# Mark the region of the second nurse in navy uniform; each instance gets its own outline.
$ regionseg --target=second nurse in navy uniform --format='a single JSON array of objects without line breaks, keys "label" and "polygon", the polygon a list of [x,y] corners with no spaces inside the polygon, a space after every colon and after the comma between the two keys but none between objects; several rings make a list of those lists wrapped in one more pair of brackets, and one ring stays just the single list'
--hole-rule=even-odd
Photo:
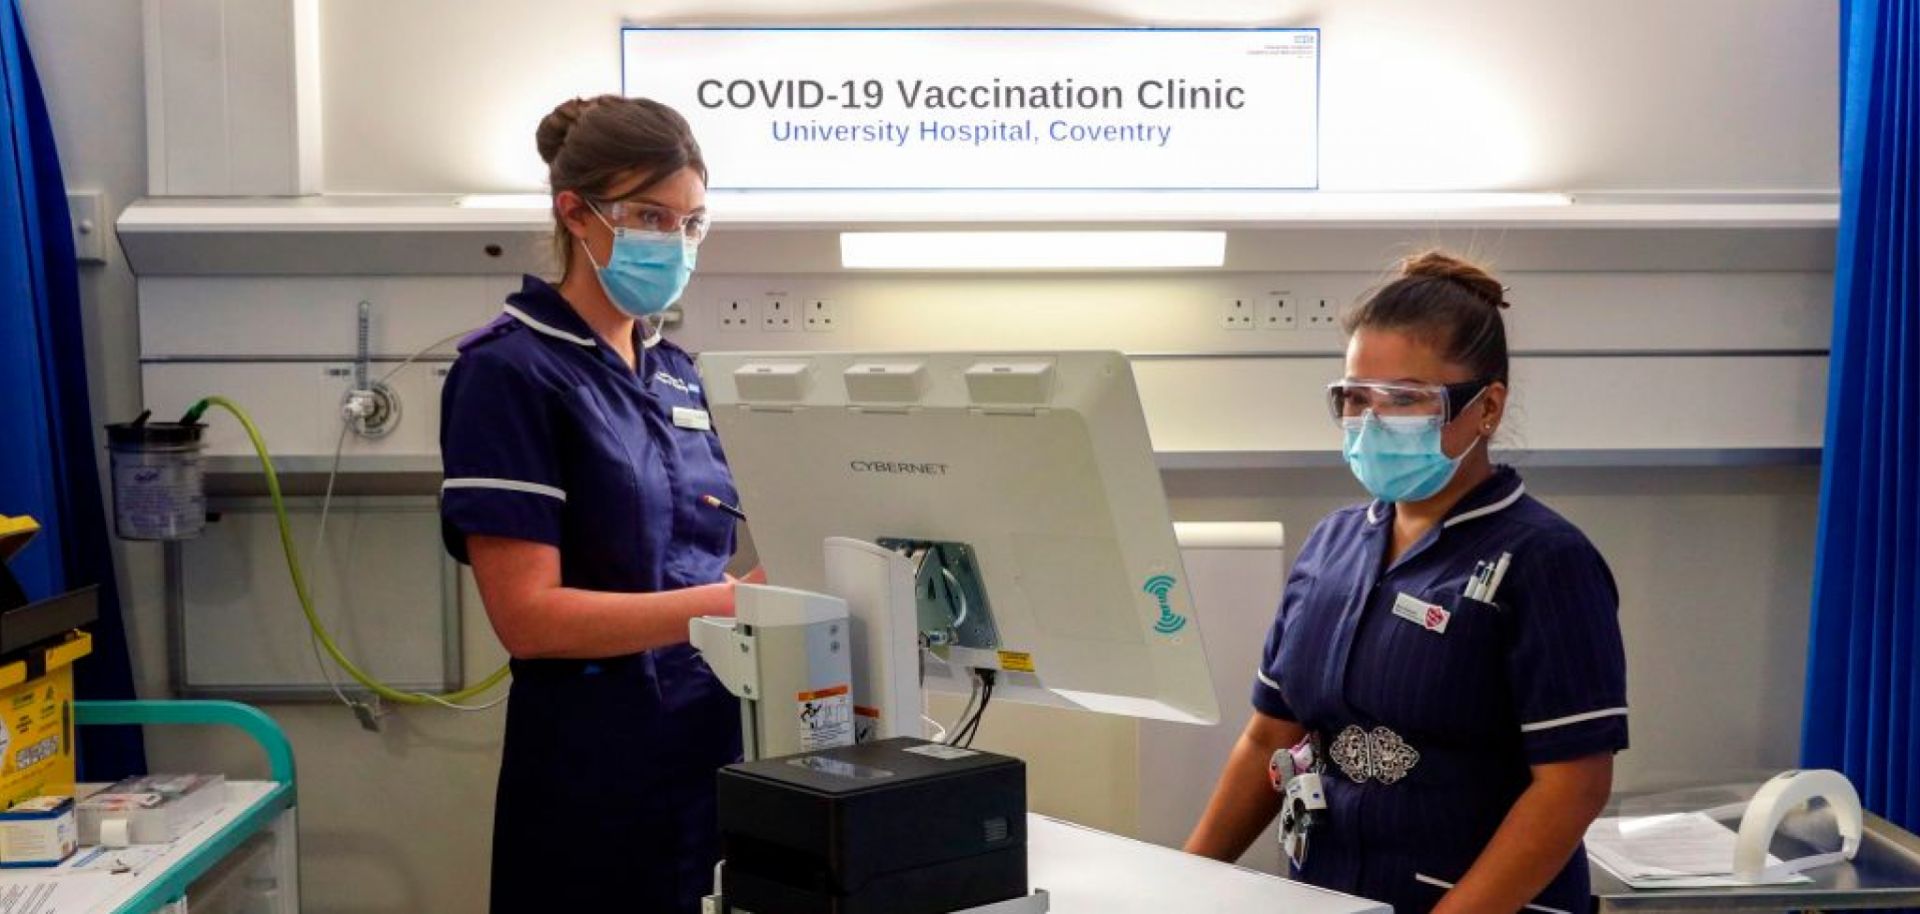
[{"label": "second nurse in navy uniform", "polygon": [[1528,494],[1518,472],[1493,463],[1486,450],[1505,415],[1509,386],[1503,286],[1483,270],[1444,254],[1431,253],[1406,261],[1399,274],[1349,315],[1345,377],[1329,385],[1328,398],[1351,470],[1374,498],[1326,517],[1310,535],[1296,559],[1253,683],[1253,714],[1186,849],[1220,859],[1237,859],[1274,818],[1281,804],[1267,770],[1276,751],[1319,770],[1327,805],[1296,844],[1297,879],[1391,904],[1398,914],[1584,913],[1591,903],[1581,836],[1608,799],[1614,754],[1627,747],[1625,668],[1613,578],[1601,556],[1576,527]]},{"label": "second nurse in navy uniform", "polygon": [[463,342],[442,392],[443,529],[450,554],[471,565],[492,626],[512,656],[513,677],[495,812],[491,895],[494,914],[564,911],[695,912],[718,856],[715,770],[740,756],[738,706],[686,643],[692,616],[733,614],[733,583],[723,572],[735,545],[734,519],[701,499],[737,500],[728,469],[710,424],[692,357],[661,337],[649,320],[680,297],[706,230],[706,165],[684,118],[654,101],[607,96],[563,103],[541,122],[535,140],[549,167],[562,279],[555,285],[529,275],[495,321]]}]

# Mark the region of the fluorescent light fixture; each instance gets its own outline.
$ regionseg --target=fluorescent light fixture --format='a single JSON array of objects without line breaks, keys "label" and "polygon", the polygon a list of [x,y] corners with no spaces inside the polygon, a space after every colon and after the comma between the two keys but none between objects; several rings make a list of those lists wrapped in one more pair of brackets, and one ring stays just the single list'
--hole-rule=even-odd
[{"label": "fluorescent light fixture", "polygon": [[1226,233],[1216,231],[962,231],[958,232],[842,232],[840,237],[843,268],[853,269],[946,270],[1042,270],[1218,268],[1224,265]]},{"label": "fluorescent light fixture", "polygon": [[552,207],[552,198],[545,194],[467,194],[456,199],[455,205],[462,208],[481,209],[524,209],[545,211]]}]

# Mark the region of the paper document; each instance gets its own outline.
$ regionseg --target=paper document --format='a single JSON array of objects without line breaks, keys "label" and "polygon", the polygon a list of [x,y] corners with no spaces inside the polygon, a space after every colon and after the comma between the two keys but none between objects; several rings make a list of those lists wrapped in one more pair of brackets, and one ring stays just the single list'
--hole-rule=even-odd
[{"label": "paper document", "polygon": [[[1757,884],[1733,878],[1733,862],[1737,833],[1701,812],[1631,818],[1604,818],[1596,820],[1585,835],[1589,857],[1633,888],[1684,888],[1733,886]],[[1796,874],[1761,880],[1764,884],[1810,883],[1806,876]],[[1782,862],[1769,854],[1766,865],[1771,868]]]},{"label": "paper document", "polygon": [[119,874],[138,874],[154,861],[168,852],[173,846],[169,845],[134,845],[122,848],[94,847],[84,847],[52,871],[57,874],[76,872]]},{"label": "paper document", "polygon": [[0,914],[84,914],[93,908],[113,890],[113,884],[103,878],[58,878],[38,877],[6,880],[0,883]]}]

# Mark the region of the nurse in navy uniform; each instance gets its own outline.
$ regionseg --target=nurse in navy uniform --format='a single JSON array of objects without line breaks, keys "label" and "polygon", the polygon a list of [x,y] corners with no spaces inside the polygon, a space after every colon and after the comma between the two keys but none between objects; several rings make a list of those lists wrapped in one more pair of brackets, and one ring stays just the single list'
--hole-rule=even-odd
[{"label": "nurse in navy uniform", "polygon": [[442,393],[443,531],[449,553],[470,564],[493,629],[511,655],[513,672],[494,824],[490,897],[494,914],[570,911],[696,912],[718,856],[715,771],[741,754],[737,704],[686,642],[692,617],[733,614],[733,582],[724,572],[735,546],[734,517],[702,502],[707,495],[732,505],[737,499],[691,356],[660,336],[650,320],[680,297],[707,227],[704,161],[684,118],[654,101],[605,96],[563,103],[540,123],[535,140],[549,167],[561,278],[557,285],[529,275],[494,322],[463,341]]},{"label": "nurse in navy uniform", "polygon": [[1582,834],[1608,800],[1614,755],[1628,746],[1625,671],[1615,586],[1606,563],[1579,529],[1528,494],[1518,472],[1491,462],[1486,449],[1500,427],[1510,392],[1502,285],[1476,265],[1430,252],[1403,263],[1399,275],[1349,314],[1345,377],[1328,385],[1328,403],[1349,465],[1373,499],[1325,517],[1300,549],[1253,681],[1253,713],[1186,848],[1222,860],[1237,859],[1275,818],[1282,800],[1268,774],[1274,754],[1319,775],[1327,808],[1311,817],[1289,855],[1296,879],[1391,904],[1398,914],[1583,914],[1591,906]]}]

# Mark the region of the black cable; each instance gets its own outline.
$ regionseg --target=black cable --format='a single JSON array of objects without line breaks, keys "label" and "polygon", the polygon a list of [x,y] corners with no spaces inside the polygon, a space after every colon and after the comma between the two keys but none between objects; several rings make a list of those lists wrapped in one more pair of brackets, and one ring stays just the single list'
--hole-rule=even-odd
[{"label": "black cable", "polygon": [[976,673],[971,673],[972,685],[968,701],[956,723],[952,734],[948,740],[948,745],[961,746],[968,730],[974,723],[979,700],[984,690],[981,682]]},{"label": "black cable", "polygon": [[995,688],[992,671],[984,671],[983,676],[986,682],[980,707],[976,713],[974,723],[969,732],[967,743],[967,749],[971,747],[977,735],[986,710],[993,697]]},{"label": "black cable", "polygon": [[996,678],[996,671],[989,669],[982,669],[977,672],[983,684],[981,701],[965,731],[965,741],[957,744],[965,748],[970,748],[976,736],[981,721],[994,693]]},{"label": "black cable", "polygon": [[960,714],[955,720],[954,727],[950,733],[943,730],[943,737],[946,745],[958,745],[958,737],[967,724],[971,721],[976,702],[980,699],[982,687],[978,677],[972,677],[972,685],[968,699],[964,705]]},{"label": "black cable", "polygon": [[975,697],[979,703],[970,702],[966,713],[949,744],[962,747],[971,739],[971,735],[978,727],[985,705],[986,687],[982,678],[976,670],[973,675]]}]

